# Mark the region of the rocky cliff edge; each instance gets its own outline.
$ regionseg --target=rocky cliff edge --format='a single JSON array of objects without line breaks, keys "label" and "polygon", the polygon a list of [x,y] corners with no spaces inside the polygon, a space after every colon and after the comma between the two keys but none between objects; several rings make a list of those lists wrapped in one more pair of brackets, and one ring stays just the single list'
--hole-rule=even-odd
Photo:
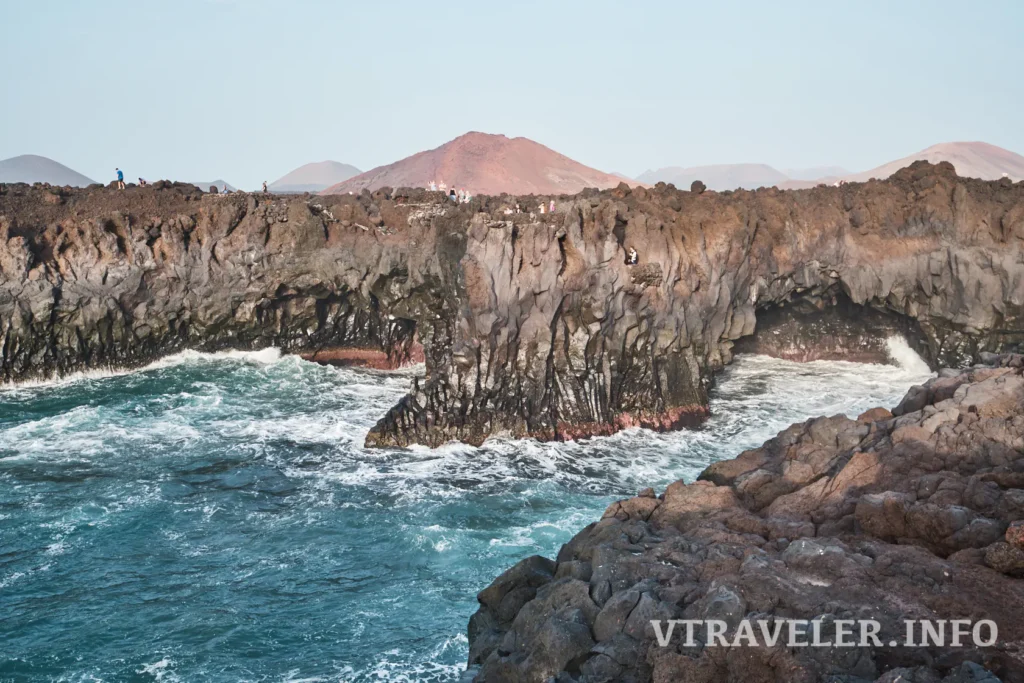
[{"label": "rocky cliff edge", "polygon": [[968,364],[982,352],[1017,348],[1024,328],[1024,184],[958,178],[950,165],[921,162],[885,180],[798,191],[686,192],[669,186],[584,192],[573,196],[481,197],[460,206],[426,190],[384,190],[352,196],[203,195],[190,185],[160,183],[127,189],[0,185],[0,381],[17,381],[103,367],[134,367],[180,349],[256,348],[271,345],[321,361],[391,367],[423,359],[426,374],[366,437],[370,446],[438,445],[452,439],[477,444],[495,432],[555,440],[607,433],[632,424],[667,430],[697,423],[708,414],[707,391],[716,373],[738,349],[795,358],[885,359],[884,337],[900,333],[934,366]]}]

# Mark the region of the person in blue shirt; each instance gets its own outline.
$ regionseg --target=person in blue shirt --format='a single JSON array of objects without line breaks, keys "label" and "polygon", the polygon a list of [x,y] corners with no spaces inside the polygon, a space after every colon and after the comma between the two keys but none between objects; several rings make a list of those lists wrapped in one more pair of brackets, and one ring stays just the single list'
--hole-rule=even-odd
[{"label": "person in blue shirt", "polygon": [[123,190],[125,189],[125,185],[123,179],[124,178],[123,173],[118,167],[115,170],[117,174],[117,181],[118,189]]}]

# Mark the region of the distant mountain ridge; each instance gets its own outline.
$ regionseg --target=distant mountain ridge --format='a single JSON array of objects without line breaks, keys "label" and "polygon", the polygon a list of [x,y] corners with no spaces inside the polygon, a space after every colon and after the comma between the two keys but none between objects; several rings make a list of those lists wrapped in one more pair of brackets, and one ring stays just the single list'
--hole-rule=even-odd
[{"label": "distant mountain ridge", "polygon": [[363,173],[354,166],[334,161],[328,160],[320,162],[309,163],[297,168],[276,180],[268,186],[269,190],[279,193],[291,193],[318,192]]},{"label": "distant mountain ridge", "polygon": [[689,189],[692,182],[699,180],[705,184],[707,188],[718,191],[733,190],[740,188],[754,189],[758,187],[775,185],[789,179],[783,173],[766,164],[724,164],[684,168],[678,167],[668,167],[645,172],[636,179],[641,182],[651,184],[659,182],[671,183],[681,189]]},{"label": "distant mountain ridge", "polygon": [[218,191],[222,191],[226,187],[231,193],[238,189],[222,179],[218,179],[213,181],[208,181],[198,182],[186,181],[200,188],[204,192],[208,192],[211,186],[217,186]]},{"label": "distant mountain ridge", "polygon": [[850,174],[850,171],[840,166],[818,166],[809,168],[796,168],[782,169],[781,172],[791,180],[805,180],[809,181],[827,177],[842,177]]},{"label": "distant mountain ridge", "polygon": [[1024,156],[985,142],[949,142],[937,144],[919,152],[887,163],[867,171],[852,173],[838,166],[826,166],[808,169],[788,169],[785,173],[765,164],[734,164],[703,166],[689,168],[671,167],[646,172],[638,177],[641,182],[652,184],[663,182],[672,183],[682,189],[687,189],[694,180],[701,180],[709,189],[721,191],[776,186],[782,189],[805,189],[821,184],[834,184],[838,182],[864,182],[871,178],[884,179],[917,160],[926,160],[932,163],[947,161],[953,164],[959,176],[986,179],[998,179],[1005,174],[1014,180],[1024,179]]},{"label": "distant mountain ridge", "polygon": [[460,189],[464,188],[472,194],[574,194],[587,187],[607,188],[617,186],[624,179],[586,166],[527,138],[509,138],[503,135],[470,132],[431,150],[423,151],[388,165],[378,167],[323,190],[324,194],[356,193],[366,189],[373,190],[382,187],[427,187],[431,181]]},{"label": "distant mountain ridge", "polygon": [[85,187],[96,182],[66,166],[46,157],[28,154],[10,158],[0,161],[0,183],[26,183],[30,184],[40,182],[58,186],[70,186]]}]

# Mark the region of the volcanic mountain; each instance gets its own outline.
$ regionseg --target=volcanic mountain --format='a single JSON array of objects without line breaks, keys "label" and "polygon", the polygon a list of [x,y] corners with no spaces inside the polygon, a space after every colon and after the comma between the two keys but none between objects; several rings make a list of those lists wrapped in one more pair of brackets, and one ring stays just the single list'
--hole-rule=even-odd
[{"label": "volcanic mountain", "polygon": [[888,178],[901,168],[905,167],[916,161],[923,160],[936,164],[945,160],[953,165],[958,175],[989,180],[999,180],[1004,174],[1016,181],[1024,178],[1024,156],[985,142],[949,142],[934,145],[916,153],[863,172],[829,175],[812,180],[792,179],[778,184],[781,189],[800,189],[813,187],[819,184],[834,184],[839,181],[864,182],[872,178],[883,180]]},{"label": "volcanic mountain", "polygon": [[318,192],[360,174],[361,170],[351,165],[328,160],[320,162],[306,164],[290,172],[269,185],[270,190],[277,193],[291,193]]},{"label": "volcanic mountain", "polygon": [[850,171],[840,166],[816,166],[808,168],[790,168],[782,169],[783,174],[792,180],[815,180],[827,177],[842,177],[850,174]]},{"label": "volcanic mountain", "polygon": [[813,187],[820,184],[834,184],[839,181],[864,182],[871,178],[884,179],[915,161],[924,160],[934,164],[944,161],[951,162],[960,176],[991,180],[1000,179],[1005,173],[1013,180],[1024,179],[1024,157],[1008,150],[983,142],[950,142],[937,144],[916,153],[863,172],[851,173],[838,166],[825,166],[816,168],[779,170],[764,164],[730,164],[692,167],[688,168],[670,167],[648,171],[639,176],[638,180],[644,183],[654,184],[661,181],[674,184],[677,188],[687,189],[694,180],[701,180],[709,189],[721,191],[776,186],[782,189],[800,189]]},{"label": "volcanic mountain", "polygon": [[924,160],[934,164],[944,161],[952,163],[959,176],[995,180],[1006,174],[1014,180],[1024,179],[1024,157],[1008,150],[983,142],[951,142],[937,144],[919,152],[861,173],[852,174],[842,177],[848,181],[865,181],[871,178],[886,179],[900,169],[908,166],[915,161]]},{"label": "volcanic mountain", "polygon": [[431,181],[451,187],[464,188],[473,194],[574,194],[587,187],[608,188],[618,186],[622,178],[590,168],[527,138],[469,132],[433,150],[421,152],[391,164],[375,168],[324,190],[323,194],[340,194],[384,187],[427,187]]},{"label": "volcanic mountain", "polygon": [[22,155],[0,161],[0,183],[30,183],[42,182],[58,186],[74,186],[85,187],[94,183],[91,179],[51,159],[36,155]]}]

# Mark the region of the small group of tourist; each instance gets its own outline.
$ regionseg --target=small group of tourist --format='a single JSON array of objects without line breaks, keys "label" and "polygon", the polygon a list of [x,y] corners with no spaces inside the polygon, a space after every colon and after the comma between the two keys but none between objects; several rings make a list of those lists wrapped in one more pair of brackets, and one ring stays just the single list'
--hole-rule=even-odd
[{"label": "small group of tourist", "polygon": [[[115,168],[116,176],[116,185],[119,190],[123,190],[127,187],[124,181],[124,172],[119,168]],[[139,176],[138,181],[138,187],[146,187],[150,185],[147,180]],[[219,193],[225,195],[231,193],[226,183]],[[267,181],[263,181],[262,188],[263,193],[268,193],[268,186]],[[211,190],[216,190],[216,186],[211,186]]]},{"label": "small group of tourist", "polygon": [[[116,176],[116,182],[118,190],[124,190],[126,187],[124,180],[124,175],[122,170],[118,168],[115,168]],[[149,184],[144,178],[140,177],[138,179],[138,187],[145,187]]]},{"label": "small group of tourist", "polygon": [[471,200],[472,196],[465,188],[457,190],[454,186],[449,190],[447,184],[443,182],[438,183],[431,179],[427,187],[432,192],[439,191],[446,194],[449,200],[458,203],[467,203]]}]

